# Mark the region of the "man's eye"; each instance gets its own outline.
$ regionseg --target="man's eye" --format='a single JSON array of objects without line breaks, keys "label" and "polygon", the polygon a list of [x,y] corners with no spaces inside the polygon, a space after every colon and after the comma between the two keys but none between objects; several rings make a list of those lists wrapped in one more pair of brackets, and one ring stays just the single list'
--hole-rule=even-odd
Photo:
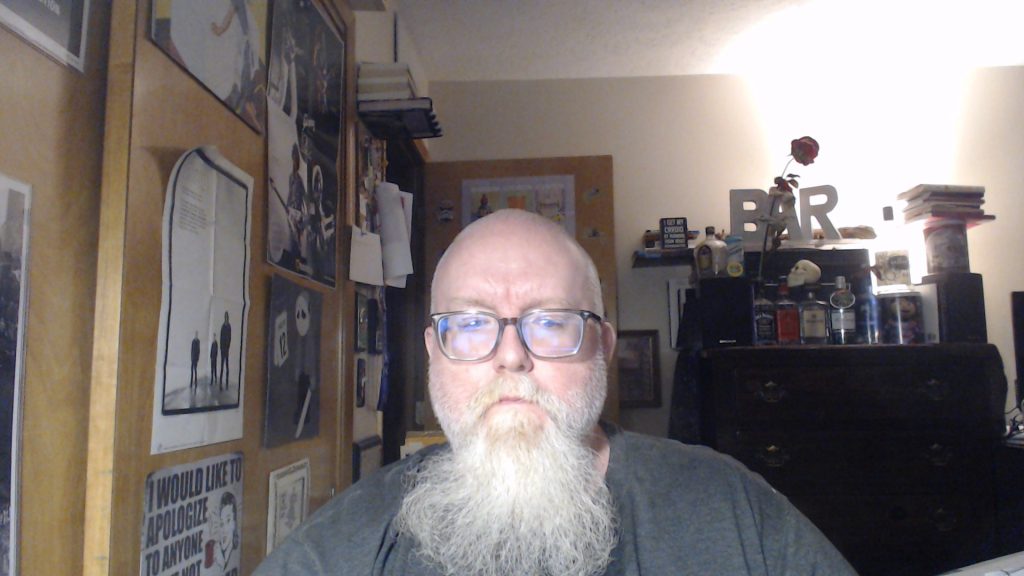
[{"label": "man's eye", "polygon": [[468,316],[459,318],[456,322],[456,328],[461,331],[471,331],[483,329],[489,324],[489,319],[485,316]]},{"label": "man's eye", "polygon": [[563,330],[566,326],[566,322],[564,318],[560,317],[544,316],[535,319],[532,323],[539,328],[547,330]]}]

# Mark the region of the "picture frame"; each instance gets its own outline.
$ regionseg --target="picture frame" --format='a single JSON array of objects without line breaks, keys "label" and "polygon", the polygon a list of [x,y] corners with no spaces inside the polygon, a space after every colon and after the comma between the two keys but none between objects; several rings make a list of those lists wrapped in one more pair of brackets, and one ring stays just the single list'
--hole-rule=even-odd
[{"label": "picture frame", "polygon": [[355,406],[358,408],[364,407],[366,403],[367,369],[366,358],[358,358],[356,361],[356,379],[355,402]]},{"label": "picture frame", "polygon": [[370,474],[381,467],[382,463],[382,438],[378,435],[374,435],[362,439],[353,443],[353,447],[352,456],[353,460],[352,479],[353,483],[357,481],[361,478]]},{"label": "picture frame", "polygon": [[283,542],[287,536],[305,520],[308,514],[310,473],[310,460],[306,458],[297,462],[271,472],[269,482],[267,525],[267,540],[266,555]]},{"label": "picture frame", "polygon": [[368,350],[368,346],[370,334],[370,323],[369,300],[367,296],[358,291],[356,292],[355,315],[355,342],[354,349],[358,352],[364,352]]},{"label": "picture frame", "polygon": [[72,67],[84,73],[89,15],[89,0],[69,0],[58,3],[51,3],[21,0],[0,0],[0,24],[15,32],[33,46],[58,62]]},{"label": "picture frame", "polygon": [[663,250],[675,250],[682,251],[688,248],[688,226],[686,217],[676,217],[672,218],[660,218],[660,228]]},{"label": "picture frame", "polygon": [[616,347],[616,356],[618,367],[619,396],[620,408],[657,408],[662,406],[659,357],[659,342],[657,330],[618,331],[618,339]]},{"label": "picture frame", "polygon": [[382,354],[384,349],[383,332],[383,328],[381,320],[382,316],[378,298],[368,299],[368,351],[372,354]]}]

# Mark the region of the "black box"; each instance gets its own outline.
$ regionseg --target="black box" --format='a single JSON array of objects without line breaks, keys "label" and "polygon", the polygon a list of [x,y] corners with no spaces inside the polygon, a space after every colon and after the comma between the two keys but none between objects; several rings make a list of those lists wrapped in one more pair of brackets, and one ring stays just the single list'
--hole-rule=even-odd
[{"label": "black box", "polygon": [[982,277],[980,274],[965,272],[949,272],[924,276],[921,283],[934,285],[937,303],[939,342],[972,342],[983,343],[987,342],[986,318]]},{"label": "black box", "polygon": [[746,277],[737,278],[709,278],[699,280],[697,293],[700,312],[701,340],[703,348],[711,348],[727,346],[748,346],[753,344],[753,304],[752,285]]}]

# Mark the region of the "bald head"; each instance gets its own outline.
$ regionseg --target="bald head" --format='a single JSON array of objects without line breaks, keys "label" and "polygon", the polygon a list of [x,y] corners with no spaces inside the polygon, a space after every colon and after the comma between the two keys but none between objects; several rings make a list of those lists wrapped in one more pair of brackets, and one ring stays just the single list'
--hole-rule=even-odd
[{"label": "bald head", "polygon": [[[569,275],[575,280],[561,297],[564,301],[556,304],[566,307],[588,309],[600,315],[604,314],[600,283],[594,263],[587,253],[561,226],[542,216],[519,209],[504,209],[477,220],[460,232],[440,260],[434,274],[431,292],[431,313],[442,312],[453,306],[447,301],[454,296],[460,305],[471,304],[473,291],[505,291],[520,299],[519,289],[528,290],[538,280],[537,276],[546,277],[556,272]],[[548,306],[557,302],[536,302]],[[466,274],[481,271],[485,274]],[[470,281],[481,286],[469,285]]]}]

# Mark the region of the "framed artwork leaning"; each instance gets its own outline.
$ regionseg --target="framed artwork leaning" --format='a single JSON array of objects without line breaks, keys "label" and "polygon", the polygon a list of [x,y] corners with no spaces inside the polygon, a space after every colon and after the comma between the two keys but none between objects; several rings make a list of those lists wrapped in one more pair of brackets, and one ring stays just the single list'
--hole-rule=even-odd
[{"label": "framed artwork leaning", "polygon": [[635,330],[631,331],[619,331],[616,352],[618,371],[620,408],[656,408],[661,406],[661,392],[659,358],[658,351],[659,346],[657,330]]}]

